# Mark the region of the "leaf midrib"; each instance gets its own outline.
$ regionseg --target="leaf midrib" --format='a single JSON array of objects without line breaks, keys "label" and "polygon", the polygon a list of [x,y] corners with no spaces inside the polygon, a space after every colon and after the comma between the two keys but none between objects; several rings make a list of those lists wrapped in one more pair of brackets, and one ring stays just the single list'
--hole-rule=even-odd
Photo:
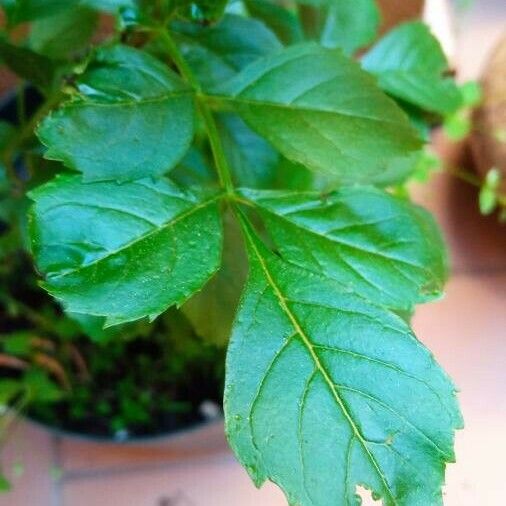
[{"label": "leaf midrib", "polygon": [[141,98],[137,100],[133,99],[128,100],[124,99],[115,100],[110,102],[103,101],[103,102],[98,101],[95,97],[89,95],[81,94],[72,100],[62,105],[63,109],[81,108],[90,106],[97,107],[128,107],[139,106],[145,104],[163,102],[172,99],[181,98],[187,96],[192,96],[195,94],[193,90],[189,89],[185,89],[183,90],[177,90],[154,97]]},{"label": "leaf midrib", "polygon": [[324,379],[336,403],[341,410],[344,416],[348,422],[355,436],[362,446],[395,506],[398,504],[392,491],[374,456],[367,446],[366,441],[348,410],[329,374],[321,362],[309,338],[304,331],[288,305],[287,300],[274,280],[265,261],[258,248],[249,230],[243,227],[246,236],[259,262],[269,284],[272,288],[276,296],[283,311],[288,317],[292,325],[310,354],[317,369]]},{"label": "leaf midrib", "polygon": [[67,276],[88,268],[101,262],[111,257],[158,233],[172,226],[196,212],[208,206],[222,198],[224,194],[220,193],[192,207],[165,223],[152,229],[131,241],[124,244],[118,248],[109,252],[105,255],[85,265],[81,265],[73,269],[68,270],[60,274],[47,276],[51,280],[61,279]]},{"label": "leaf midrib", "polygon": [[404,126],[401,119],[397,120],[383,117],[381,118],[362,114],[327,108],[316,108],[313,106],[303,105],[295,103],[289,103],[275,102],[262,99],[263,100],[248,99],[241,96],[229,96],[210,93],[206,95],[214,101],[220,103],[226,102],[243,105],[254,106],[266,106],[279,109],[287,110],[295,113],[300,112],[312,112],[312,113],[333,115],[375,122],[378,123]]}]

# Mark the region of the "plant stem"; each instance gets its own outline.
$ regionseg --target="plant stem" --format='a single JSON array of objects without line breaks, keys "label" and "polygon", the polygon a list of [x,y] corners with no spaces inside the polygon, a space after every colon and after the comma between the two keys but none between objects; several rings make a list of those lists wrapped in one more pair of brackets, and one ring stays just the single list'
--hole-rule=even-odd
[{"label": "plant stem", "polygon": [[[477,189],[481,189],[483,183],[480,178],[476,175],[472,173],[452,167],[446,167],[445,169],[448,174],[477,188]],[[500,206],[506,207],[506,195],[498,194],[497,196],[497,200]]]},{"label": "plant stem", "polygon": [[479,189],[482,185],[480,180],[475,174],[452,167],[447,167],[446,170],[449,174]]},{"label": "plant stem", "polygon": [[201,93],[201,88],[200,84],[194,75],[191,69],[187,63],[173,39],[166,28],[163,27],[157,31],[160,38],[163,42],[167,51],[181,75],[197,93]]},{"label": "plant stem", "polygon": [[220,184],[228,196],[233,197],[235,192],[230,169],[221,141],[217,125],[211,109],[208,103],[207,97],[202,91],[201,85],[189,66],[172,38],[166,29],[162,28],[158,32],[172,60],[182,76],[195,91],[198,110],[206,128]]},{"label": "plant stem", "polygon": [[232,196],[235,194],[234,187],[225,153],[224,152],[216,123],[213,114],[207,104],[202,100],[198,100],[198,105],[200,112],[205,124],[209,139],[213,156],[218,174],[219,180],[227,195]]}]

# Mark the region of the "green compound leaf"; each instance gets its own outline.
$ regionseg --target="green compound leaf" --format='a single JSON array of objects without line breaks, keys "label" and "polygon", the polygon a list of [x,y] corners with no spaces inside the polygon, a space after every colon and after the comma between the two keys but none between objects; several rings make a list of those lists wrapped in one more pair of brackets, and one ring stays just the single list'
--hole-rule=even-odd
[{"label": "green compound leaf", "polygon": [[253,63],[218,90],[216,99],[230,103],[250,126],[264,137],[286,157],[303,165],[312,170],[326,173],[342,184],[351,183],[374,183],[383,179],[385,171],[392,160],[405,156],[420,147],[421,142],[402,111],[378,89],[373,79],[354,62],[344,56],[339,49],[325,49],[313,43],[288,48]]},{"label": "green compound leaf", "polygon": [[117,45],[98,49],[94,59],[78,82],[78,93],[58,110],[46,118],[37,131],[41,142],[48,147],[45,158],[61,161],[70,168],[81,171],[85,181],[102,181],[109,180],[126,181],[149,177],[158,177],[170,170],[180,161],[190,146],[194,132],[194,107],[192,91],[166,65],[147,54],[129,47]]},{"label": "green compound leaf", "polygon": [[63,303],[67,311],[106,317],[106,326],[148,317],[152,319],[174,304],[182,304],[188,297],[201,288],[220,265],[222,235],[218,207],[219,196],[204,196],[184,193],[167,180],[151,181],[145,180],[122,184],[103,182],[83,184],[80,176],[60,176],[30,194],[35,203],[31,215],[31,227],[32,248],[39,268],[47,277],[42,286]]},{"label": "green compound leaf", "polygon": [[229,441],[237,456],[258,486],[269,478],[283,489],[291,506],[360,505],[355,486],[367,487],[385,506],[442,505],[441,487],[443,482],[445,463],[454,460],[453,433],[462,423],[452,384],[430,353],[416,338],[400,318],[345,291],[335,282],[284,262],[268,251],[248,229],[247,234],[250,268],[249,280],[244,292],[228,352],[225,397],[226,429]]},{"label": "green compound leaf", "polygon": [[348,0],[339,0],[330,3],[324,28],[321,39],[322,44],[327,47],[341,47],[346,54],[351,54],[373,41],[377,34],[380,22],[380,15],[378,7],[375,0],[356,0],[352,2]]},{"label": "green compound leaf", "polygon": [[329,195],[321,196],[316,193],[307,193],[283,191],[263,191],[243,190],[242,195],[258,207],[268,230],[283,258],[302,267],[334,279],[353,291],[378,304],[397,309],[410,309],[414,304],[427,301],[440,296],[447,276],[446,257],[442,239],[431,216],[421,208],[375,188],[344,188]]},{"label": "green compound leaf", "polygon": [[439,42],[432,34],[427,26],[420,22],[405,23],[392,31],[383,38],[366,54],[362,60],[363,67],[378,77],[379,85],[388,93],[400,99],[429,111],[442,114],[447,114],[455,111],[461,104],[461,95],[453,79],[444,77],[444,73],[448,70],[448,63]]},{"label": "green compound leaf", "polygon": [[204,89],[210,89],[235,75],[247,65],[267,55],[280,49],[282,45],[273,33],[262,23],[254,19],[228,14],[217,24],[210,27],[203,27],[189,23],[178,23],[173,25],[182,52],[193,71]]}]

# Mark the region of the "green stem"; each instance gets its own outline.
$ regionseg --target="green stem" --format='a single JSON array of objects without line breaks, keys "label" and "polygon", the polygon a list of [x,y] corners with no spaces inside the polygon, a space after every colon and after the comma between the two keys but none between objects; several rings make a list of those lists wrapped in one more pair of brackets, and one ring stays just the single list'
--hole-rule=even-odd
[{"label": "green stem", "polygon": [[205,125],[218,175],[219,180],[222,187],[230,197],[234,197],[234,186],[231,175],[231,171],[221,142],[217,125],[212,111],[208,102],[208,98],[202,91],[201,85],[184,58],[173,39],[164,27],[158,32],[172,60],[182,76],[195,91],[198,109],[201,117]]},{"label": "green stem", "polygon": [[164,44],[167,51],[181,75],[197,93],[201,93],[201,88],[200,84],[194,75],[190,67],[187,63],[173,39],[170,35],[166,28],[162,27],[157,33]]},{"label": "green stem", "polygon": [[223,149],[217,126],[212,112],[207,103],[198,99],[198,105],[200,112],[205,124],[209,139],[213,156],[221,185],[229,196],[234,196],[234,187],[227,159]]},{"label": "green stem", "polygon": [[446,170],[449,174],[479,189],[482,185],[481,181],[476,175],[469,172],[464,171],[457,168],[447,167]]},{"label": "green stem", "polygon": [[[481,189],[483,183],[481,179],[476,175],[472,173],[455,168],[451,167],[447,167],[446,172],[452,176],[473,186],[477,188],[477,189]],[[499,206],[506,207],[506,195],[498,194],[497,199]]]}]

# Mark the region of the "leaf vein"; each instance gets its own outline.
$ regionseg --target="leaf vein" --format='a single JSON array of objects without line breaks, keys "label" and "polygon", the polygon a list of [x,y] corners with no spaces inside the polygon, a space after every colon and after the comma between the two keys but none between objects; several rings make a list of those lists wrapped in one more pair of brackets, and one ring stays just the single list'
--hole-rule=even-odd
[{"label": "leaf vein", "polygon": [[106,255],[102,256],[87,264],[78,266],[72,269],[67,270],[61,273],[49,276],[51,280],[59,279],[79,271],[93,266],[109,258],[158,233],[168,228],[172,227],[177,223],[217,201],[224,196],[221,193],[208,199],[180,214],[164,224],[145,233],[114,250],[109,251]]},{"label": "leaf vein", "polygon": [[398,504],[386,477],[382,471],[375,457],[367,446],[366,441],[359,428],[354,421],[346,405],[338,392],[337,387],[317,355],[309,338],[306,334],[295,316],[287,304],[287,300],[274,280],[267,265],[265,260],[262,256],[248,230],[247,236],[267,279],[278,299],[281,308],[291,321],[295,331],[301,338],[304,344],[311,356],[317,369],[324,379],[337,405],[342,411],[352,430],[361,444],[367,456],[371,462],[386,491],[392,500],[392,504],[396,506]]},{"label": "leaf vein", "polygon": [[368,393],[356,388],[341,384],[337,385],[336,383],[336,388],[353,392],[366,398],[376,403],[388,411],[395,415],[414,431],[418,433],[427,441],[447,460],[451,460],[451,457],[448,453],[438,446],[436,442],[434,441],[419,428],[415,425],[399,412],[376,397]]}]

